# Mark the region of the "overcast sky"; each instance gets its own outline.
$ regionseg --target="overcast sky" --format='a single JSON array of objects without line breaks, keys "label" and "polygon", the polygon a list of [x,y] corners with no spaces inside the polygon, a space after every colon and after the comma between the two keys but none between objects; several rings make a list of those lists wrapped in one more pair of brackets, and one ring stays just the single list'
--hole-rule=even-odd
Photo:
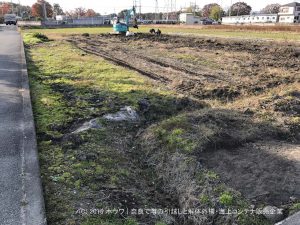
[{"label": "overcast sky", "polygon": [[[102,14],[106,14],[120,11],[124,9],[130,8],[133,4],[133,0],[47,0],[51,3],[57,3],[61,5],[64,10],[68,10],[73,9],[77,7],[91,8],[98,12]],[[235,0],[177,0],[176,7],[178,9],[185,7],[190,5],[190,2],[194,2],[201,7],[206,4],[215,2],[219,4],[226,9],[233,3],[238,2]],[[253,11],[257,11],[261,9],[266,5],[272,3],[287,4],[296,0],[241,0],[252,6]],[[146,12],[155,11],[155,0],[141,0],[142,4],[142,12]],[[159,8],[160,6],[160,11],[164,11],[165,3],[168,0],[158,0]],[[28,5],[32,5],[37,0],[20,0],[21,4]],[[18,3],[18,0],[13,0],[13,2]]]}]

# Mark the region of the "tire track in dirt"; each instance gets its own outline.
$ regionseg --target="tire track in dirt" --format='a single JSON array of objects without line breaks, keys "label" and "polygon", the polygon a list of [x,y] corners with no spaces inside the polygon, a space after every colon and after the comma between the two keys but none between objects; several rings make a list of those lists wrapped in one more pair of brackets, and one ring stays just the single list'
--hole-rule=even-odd
[{"label": "tire track in dirt", "polygon": [[[214,93],[209,94],[203,93],[199,87],[203,87],[205,83],[216,84],[218,83],[224,85],[224,82],[229,83],[228,81],[219,78],[214,76],[207,77],[206,75],[200,74],[195,72],[196,76],[195,75],[191,76],[192,72],[186,69],[185,71],[182,67],[173,66],[167,63],[158,62],[157,60],[153,59],[149,59],[149,57],[142,56],[138,54],[121,51],[121,54],[123,54],[128,58],[130,54],[134,54],[136,57],[145,61],[144,63],[150,68],[156,68],[157,71],[164,71],[172,75],[173,79],[169,79],[166,75],[160,75],[154,72],[142,69],[142,65],[135,66],[130,63],[120,59],[123,56],[117,57],[113,56],[107,52],[107,50],[100,49],[96,49],[89,46],[95,46],[99,47],[101,45],[99,44],[92,43],[85,40],[77,39],[68,40],[76,46],[76,47],[87,53],[97,55],[118,65],[135,71],[154,80],[170,86],[171,88],[179,93],[203,99],[214,95]],[[120,49],[116,49],[113,54],[117,54],[116,51],[120,51]],[[173,75],[176,74],[176,76]]]},{"label": "tire track in dirt", "polygon": [[[126,48],[126,51],[122,49],[119,49],[120,52],[121,50],[124,54],[128,54],[133,55],[148,62],[159,65],[159,66],[167,68],[171,68],[175,70],[183,72],[187,74],[192,75],[199,77],[200,76],[206,78],[206,79],[209,78],[213,80],[218,80],[224,82],[233,83],[233,81],[231,80],[223,79],[217,76],[210,74],[206,74],[200,73],[193,71],[189,70],[189,69],[174,65],[166,62],[160,61],[156,59],[148,57],[149,56],[142,55]],[[102,45],[98,44],[94,43],[96,42],[86,41],[86,43],[92,46],[99,47]]]},{"label": "tire track in dirt", "polygon": [[[296,64],[282,57],[282,53],[288,53],[287,58],[291,57],[289,47],[285,46],[270,48],[268,45],[255,43],[246,43],[211,40],[192,38],[185,39],[175,36],[164,36],[160,38],[144,34],[138,34],[137,36],[129,37],[106,35],[97,35],[89,37],[74,36],[69,41],[75,43],[75,46],[88,53],[97,55],[106,59],[116,64],[138,72],[143,75],[167,85],[171,89],[183,94],[195,97],[199,99],[214,99],[224,101],[231,101],[240,97],[244,97],[265,92],[272,88],[283,84],[295,82]],[[179,55],[182,53],[184,58],[187,54],[187,62],[172,56],[172,53]],[[178,47],[190,49],[177,53],[170,50]],[[203,64],[198,64],[192,60],[197,59],[199,61],[203,60]],[[292,74],[287,78],[281,75],[281,73]],[[228,51],[233,52],[233,57],[228,57]],[[267,54],[260,54],[265,50]],[[224,56],[221,62],[220,56]],[[217,62],[218,66],[214,67]]]},{"label": "tire track in dirt", "polygon": [[85,52],[92,54],[97,55],[103,58],[116,64],[130,69],[140,73],[143,75],[155,80],[159,81],[163,83],[166,83],[171,81],[164,77],[162,77],[160,76],[151,72],[139,69],[140,68],[135,67],[124,61],[111,56],[106,53],[97,51],[88,47],[81,47],[79,42],[72,40],[71,43],[75,44],[76,47]]},{"label": "tire track in dirt", "polygon": [[[156,81],[158,81],[164,84],[169,84],[173,81],[163,76],[158,75],[158,74],[141,69],[130,64],[125,61],[112,56],[106,52],[104,51],[101,52],[87,46],[85,47],[79,46],[83,43],[79,41],[70,40],[71,43],[75,44],[76,47],[83,51],[87,53],[92,54],[99,56],[120,66],[133,70],[137,72]],[[193,81],[190,77],[189,80],[192,80],[193,84],[192,85],[190,81],[188,85],[183,85],[183,87],[179,86],[172,88],[180,93],[187,95],[186,94],[188,93],[193,96],[197,97],[201,97],[201,94],[195,93],[191,93],[190,91],[195,88],[193,87],[198,84],[202,86],[202,84],[199,80],[195,79]]]}]

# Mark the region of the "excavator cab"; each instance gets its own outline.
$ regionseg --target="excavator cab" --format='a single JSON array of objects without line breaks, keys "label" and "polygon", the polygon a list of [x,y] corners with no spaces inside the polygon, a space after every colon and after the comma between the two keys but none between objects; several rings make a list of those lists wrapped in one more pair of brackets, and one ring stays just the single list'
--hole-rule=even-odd
[{"label": "excavator cab", "polygon": [[120,22],[119,18],[118,18],[114,20],[113,24],[113,28],[115,33],[126,33],[129,29],[128,25],[124,23]]},{"label": "excavator cab", "polygon": [[129,30],[129,26],[130,20],[133,16],[134,18],[133,23],[133,27],[138,29],[138,25],[136,17],[135,18],[136,12],[135,7],[134,7],[131,9],[127,10],[126,14],[125,12],[125,22],[120,22],[119,18],[117,18],[114,20],[113,27],[114,32],[119,34],[128,32]]}]

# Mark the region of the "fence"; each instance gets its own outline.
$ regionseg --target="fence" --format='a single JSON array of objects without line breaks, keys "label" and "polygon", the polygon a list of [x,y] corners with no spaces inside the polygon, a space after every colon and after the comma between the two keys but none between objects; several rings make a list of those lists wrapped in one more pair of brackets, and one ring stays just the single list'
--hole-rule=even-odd
[{"label": "fence", "polygon": [[19,26],[42,26],[42,22],[40,21],[18,21],[17,24]]},{"label": "fence", "polygon": [[90,26],[99,26],[110,25],[110,18],[108,17],[88,17],[87,18],[71,19],[61,20],[57,20],[37,21],[18,21],[18,26],[34,26],[53,27],[71,27]]}]

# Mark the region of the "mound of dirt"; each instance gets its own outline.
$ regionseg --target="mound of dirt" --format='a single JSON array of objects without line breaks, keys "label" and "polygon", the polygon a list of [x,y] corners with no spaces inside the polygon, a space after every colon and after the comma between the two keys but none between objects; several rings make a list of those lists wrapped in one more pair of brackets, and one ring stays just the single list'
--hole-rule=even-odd
[{"label": "mound of dirt", "polygon": [[270,142],[259,142],[248,144],[233,151],[230,151],[222,149],[211,154],[207,152],[201,155],[201,162],[207,167],[217,172],[223,181],[231,187],[239,191],[255,204],[267,204],[279,206],[283,205],[289,202],[291,198],[300,198],[300,182],[299,178],[300,174],[300,146],[276,141],[272,141]]},{"label": "mound of dirt", "polygon": [[[218,174],[219,170],[215,170],[214,161],[213,157],[219,153],[221,149],[227,149],[232,154],[238,154],[239,149],[247,143],[256,142],[267,138],[272,139],[278,137],[281,130],[263,123],[253,122],[252,118],[244,114],[227,110],[203,109],[190,113],[182,114],[164,121],[159,124],[149,127],[146,131],[139,135],[138,142],[141,146],[137,149],[143,149],[143,159],[146,165],[153,167],[156,172],[157,180],[159,188],[167,195],[171,195],[173,199],[177,199],[180,208],[184,208],[207,207],[208,205],[219,208],[225,205],[220,198],[221,193],[227,193],[226,190],[234,196],[234,199],[239,199],[239,193],[230,188],[236,188],[240,192],[244,186],[236,187],[225,179],[225,184],[230,186],[221,189],[222,183],[217,177],[219,175],[211,175],[207,168],[211,169]],[[191,215],[186,217],[193,224],[205,224],[212,219],[206,215],[199,217]],[[229,224],[228,217],[221,217],[217,224]],[[238,202],[231,202],[232,207],[241,207]],[[202,201],[205,195],[209,200],[208,202]],[[210,166],[210,155],[212,158],[212,163]],[[227,163],[231,163],[229,159],[225,159]],[[257,174],[249,172],[253,177]],[[234,169],[230,171],[234,175]],[[247,160],[247,156],[242,159]],[[217,160],[223,160],[221,157]],[[235,222],[236,218],[231,220]]]},{"label": "mound of dirt", "polygon": [[[228,110],[210,109],[207,108],[190,113],[184,114],[165,121],[160,124],[149,129],[150,133],[146,132],[147,142],[152,146],[158,145],[156,143],[164,144],[172,144],[172,140],[165,139],[157,140],[163,132],[170,133],[177,129],[182,130],[182,134],[178,135],[185,139],[190,141],[193,143],[193,147],[189,152],[199,154],[206,151],[212,152],[211,151],[221,148],[228,148],[232,149],[240,146],[245,143],[257,141],[263,139],[279,138],[284,132],[280,129],[266,123],[253,122],[253,118],[248,115]],[[175,150],[172,145],[170,149]]]}]

